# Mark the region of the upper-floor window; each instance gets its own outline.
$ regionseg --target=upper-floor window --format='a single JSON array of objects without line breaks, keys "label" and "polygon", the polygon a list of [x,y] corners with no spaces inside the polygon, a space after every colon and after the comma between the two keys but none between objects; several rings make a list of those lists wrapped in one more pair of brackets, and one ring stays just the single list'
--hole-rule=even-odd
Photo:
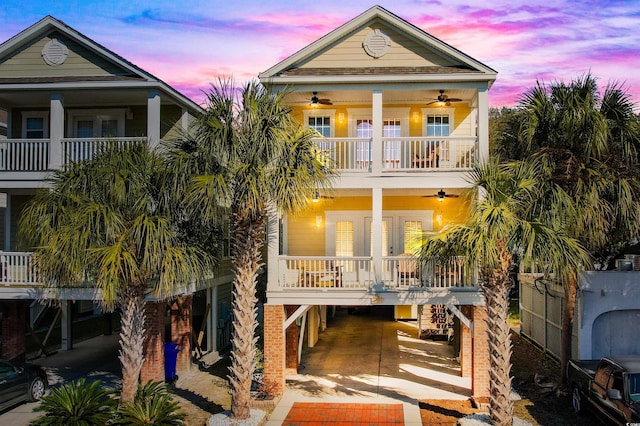
[{"label": "upper-floor window", "polygon": [[449,115],[433,114],[428,114],[427,117],[427,136],[449,136],[450,132],[449,119]]},{"label": "upper-floor window", "polygon": [[48,138],[48,112],[26,112],[21,116],[23,117],[22,128],[22,137],[28,139],[39,139]]}]

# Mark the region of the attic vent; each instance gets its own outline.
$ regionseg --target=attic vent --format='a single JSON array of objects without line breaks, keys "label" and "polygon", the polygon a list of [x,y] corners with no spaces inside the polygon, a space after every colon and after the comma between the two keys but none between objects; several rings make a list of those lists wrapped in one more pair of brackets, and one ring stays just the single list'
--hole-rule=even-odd
[{"label": "attic vent", "polygon": [[68,49],[63,43],[58,40],[54,38],[47,42],[43,48],[41,54],[43,59],[45,63],[51,66],[57,66],[62,64],[65,62],[68,55]]},{"label": "attic vent", "polygon": [[386,54],[391,44],[391,40],[386,34],[382,33],[380,29],[374,29],[365,39],[363,43],[363,47],[367,54],[372,57],[377,58],[381,57]]}]

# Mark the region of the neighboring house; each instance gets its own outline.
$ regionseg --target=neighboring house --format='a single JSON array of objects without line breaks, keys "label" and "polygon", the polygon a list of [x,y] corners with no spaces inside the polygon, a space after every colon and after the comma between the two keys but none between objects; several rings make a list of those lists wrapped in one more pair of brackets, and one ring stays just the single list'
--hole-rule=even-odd
[{"label": "neighboring house", "polygon": [[318,193],[311,208],[295,217],[270,218],[269,237],[267,303],[265,307],[265,379],[276,383],[281,393],[286,375],[295,373],[298,366],[298,328],[290,325],[298,318],[308,314],[308,344],[313,347],[326,317],[326,306],[337,305],[353,307],[379,305],[394,306],[396,318],[420,318],[425,306],[445,305],[456,315],[460,341],[461,376],[471,378],[473,396],[488,395],[488,359],[484,301],[476,285],[474,271],[465,270],[461,261],[419,268],[412,256],[422,233],[437,233],[448,223],[463,221],[468,213],[463,197],[458,197],[469,185],[466,176],[473,165],[488,158],[488,91],[496,77],[497,72],[377,5],[259,75],[261,81],[277,90],[287,88],[293,91],[286,98],[298,120],[321,135],[316,141],[321,155],[341,172],[331,193]]},{"label": "neighboring house", "polygon": [[[41,308],[33,299],[47,297],[31,266],[31,254],[17,237],[17,226],[22,207],[45,185],[44,180],[49,170],[58,169],[65,163],[91,157],[101,142],[108,140],[123,144],[144,141],[153,146],[186,130],[193,117],[202,112],[201,107],[162,81],[51,16],[48,16],[0,45],[0,112],[6,112],[6,119],[0,118],[0,122],[6,122],[7,139],[0,141],[0,193],[6,194],[6,207],[0,230],[2,273],[0,277],[0,301],[4,315],[2,321],[2,356],[9,358],[25,356],[25,320],[32,325],[38,322]],[[207,318],[206,349],[214,351],[218,342],[218,320],[224,299],[229,307],[231,277],[218,270],[218,278],[188,288],[179,313],[174,308],[173,313],[189,323],[172,329],[173,335],[166,338],[187,344],[191,336],[191,318],[188,314],[191,308],[199,328],[203,317]],[[92,308],[89,300],[93,298],[92,289],[75,289],[66,293],[61,309],[62,348],[71,348],[71,317]],[[149,315],[147,330],[159,330],[160,338],[152,339],[156,346],[147,348],[147,355],[161,361],[164,337],[166,304],[150,303],[149,307],[154,313]],[[157,374],[143,368],[143,378],[163,378],[162,367],[150,366]],[[189,349],[182,352],[185,362],[189,361]]]},{"label": "neighboring house", "polygon": [[[626,255],[624,259],[618,259],[616,271],[585,271],[580,278],[573,325],[572,346],[572,357],[578,359],[598,359],[604,356],[640,355],[640,328],[634,325],[640,321],[640,255]],[[561,327],[563,310],[564,292],[562,286],[546,280],[539,274],[519,274],[520,318],[521,334],[532,340],[546,351],[559,359],[561,347]]]}]

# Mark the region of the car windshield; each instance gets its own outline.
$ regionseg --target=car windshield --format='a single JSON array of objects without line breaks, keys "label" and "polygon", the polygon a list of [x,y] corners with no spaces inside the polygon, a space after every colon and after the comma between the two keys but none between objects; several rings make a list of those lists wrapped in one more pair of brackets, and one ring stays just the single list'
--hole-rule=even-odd
[{"label": "car windshield", "polygon": [[629,374],[629,391],[630,397],[632,402],[640,402],[640,374]]}]

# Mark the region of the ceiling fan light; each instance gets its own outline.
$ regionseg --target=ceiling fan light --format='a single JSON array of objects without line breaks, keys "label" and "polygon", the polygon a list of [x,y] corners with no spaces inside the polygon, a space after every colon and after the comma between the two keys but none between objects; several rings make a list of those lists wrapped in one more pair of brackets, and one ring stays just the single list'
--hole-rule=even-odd
[{"label": "ceiling fan light", "polygon": [[446,196],[446,194],[442,189],[437,193],[438,201],[442,202]]}]

